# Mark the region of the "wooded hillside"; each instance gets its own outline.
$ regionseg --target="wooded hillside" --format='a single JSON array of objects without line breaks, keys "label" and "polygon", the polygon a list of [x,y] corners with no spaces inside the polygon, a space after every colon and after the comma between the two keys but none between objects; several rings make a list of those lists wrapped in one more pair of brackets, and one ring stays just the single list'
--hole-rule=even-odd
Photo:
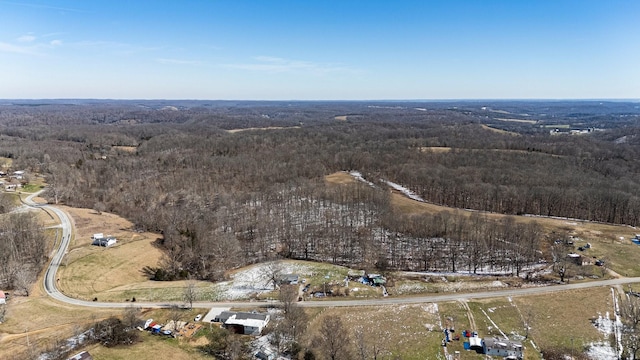
[{"label": "wooded hillside", "polygon": [[[406,187],[431,203],[501,213],[568,217],[636,226],[640,220],[640,133],[638,110],[626,103],[610,104],[605,114],[585,101],[582,113],[575,110],[579,104],[495,103],[514,112],[512,118],[538,117],[533,121],[503,121],[474,103],[316,103],[271,103],[183,102],[168,110],[169,102],[82,102],[65,104],[24,102],[0,108],[0,155],[14,159],[13,167],[46,174],[49,201],[119,213],[141,228],[162,233],[167,256],[161,267],[162,278],[196,277],[217,279],[227,268],[278,257],[307,259],[346,264],[420,270],[492,269],[518,272],[539,260],[544,234],[535,225],[526,228],[507,220],[499,224],[480,215],[469,218],[449,213],[418,217],[396,213],[389,204],[388,187],[379,180],[393,181]],[[376,186],[358,182],[341,186],[326,184],[324,176],[341,171],[357,170]],[[561,125],[565,128],[591,129],[586,135],[554,134],[549,130]],[[228,129],[262,128],[230,133]]]}]

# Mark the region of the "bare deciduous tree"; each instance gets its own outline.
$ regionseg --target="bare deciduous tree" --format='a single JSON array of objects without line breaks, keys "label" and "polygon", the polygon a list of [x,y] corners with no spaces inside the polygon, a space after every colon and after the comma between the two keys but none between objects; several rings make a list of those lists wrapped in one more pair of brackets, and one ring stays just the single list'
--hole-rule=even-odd
[{"label": "bare deciduous tree", "polygon": [[189,304],[189,308],[192,309],[193,307],[193,301],[197,301],[198,295],[198,291],[196,283],[194,280],[188,280],[185,288],[183,294],[183,300],[187,303]]},{"label": "bare deciduous tree", "polygon": [[351,359],[350,348],[350,336],[341,319],[337,316],[333,315],[329,315],[322,319],[320,327],[319,335],[316,339],[318,350],[320,352],[328,359],[333,360]]},{"label": "bare deciduous tree", "polygon": [[267,286],[272,285],[274,290],[277,288],[281,280],[281,277],[283,273],[283,267],[280,261],[272,261],[263,267],[264,275],[267,280]]},{"label": "bare deciduous tree", "polygon": [[279,300],[282,305],[284,313],[287,314],[291,311],[291,309],[298,300],[299,292],[299,286],[297,285],[288,284],[280,286],[279,293]]},{"label": "bare deciduous tree", "polygon": [[30,292],[31,285],[35,279],[35,276],[33,272],[25,266],[21,266],[15,274],[14,277],[13,283],[16,290],[20,290],[26,295],[24,296],[29,296]]}]

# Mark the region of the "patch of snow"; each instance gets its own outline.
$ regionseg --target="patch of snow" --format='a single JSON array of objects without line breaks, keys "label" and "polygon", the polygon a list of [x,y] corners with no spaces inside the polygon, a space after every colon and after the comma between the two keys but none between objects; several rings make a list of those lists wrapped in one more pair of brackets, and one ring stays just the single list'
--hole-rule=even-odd
[{"label": "patch of snow", "polygon": [[365,179],[364,178],[360,172],[356,171],[350,171],[349,174],[357,180],[367,184],[372,187],[375,187],[375,184],[371,183],[373,182],[368,181]]},{"label": "patch of snow", "polygon": [[[616,315],[616,319],[611,319],[609,312],[606,312],[605,316],[599,314],[597,319],[592,323],[603,335],[603,341],[595,342],[589,344],[589,348],[587,352],[588,357],[593,360],[605,360],[618,358],[618,355],[615,350],[607,340],[612,334],[616,334],[616,340],[620,347],[620,342],[618,338],[618,333],[617,324],[618,318]],[[615,306],[614,310],[617,310],[617,298],[612,287],[612,294]]]},{"label": "patch of snow", "polygon": [[421,306],[424,311],[431,314],[436,315],[438,315],[439,310],[438,308],[438,304],[436,303],[429,303]]},{"label": "patch of snow", "polygon": [[402,193],[411,199],[422,202],[426,202],[426,201],[412,191],[408,189],[403,186],[393,182],[385,180],[381,180],[384,182],[389,186],[394,189]]},{"label": "patch of snow", "polygon": [[615,291],[613,287],[611,289],[612,296],[614,300],[614,309],[615,317],[614,330],[617,346],[618,344],[618,358],[621,358],[624,349],[622,344],[622,340],[621,331],[623,325],[620,316],[620,311],[618,302],[618,298],[615,295]]},{"label": "patch of snow", "polygon": [[589,344],[589,347],[587,351],[587,356],[592,360],[603,360],[618,359],[617,355],[615,351],[608,342],[598,342]]},{"label": "patch of snow", "polygon": [[[233,275],[230,281],[221,282],[213,285],[215,289],[219,292],[219,300],[232,300],[247,299],[253,294],[259,294],[269,292],[273,290],[268,274],[268,267],[273,263],[268,262],[257,264],[246,269],[239,271]],[[305,265],[284,262],[280,264],[282,274],[293,273],[300,275],[310,275],[312,270],[311,267]]]}]

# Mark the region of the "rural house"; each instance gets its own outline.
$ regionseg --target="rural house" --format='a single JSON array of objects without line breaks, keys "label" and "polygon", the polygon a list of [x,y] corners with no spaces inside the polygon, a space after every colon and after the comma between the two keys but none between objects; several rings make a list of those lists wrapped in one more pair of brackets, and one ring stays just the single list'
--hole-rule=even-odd
[{"label": "rural house", "polygon": [[280,285],[297,285],[299,282],[299,276],[296,274],[285,274],[281,275],[278,281]]},{"label": "rural house", "polygon": [[484,354],[491,356],[497,356],[504,357],[511,360],[518,360],[523,359],[523,347],[520,342],[503,339],[493,338],[484,338],[482,341]]},{"label": "rural house", "polygon": [[97,233],[92,236],[92,241],[93,239],[92,245],[105,247],[109,247],[115,245],[117,241],[115,237],[109,235],[106,237],[101,233]]},{"label": "rural house", "polygon": [[593,265],[594,262],[592,258],[584,256],[575,253],[571,253],[567,255],[567,256],[570,261],[579,266]]},{"label": "rural house", "polygon": [[255,313],[251,312],[238,312],[222,311],[214,320],[214,321],[223,323],[224,327],[231,331],[239,334],[252,335],[260,335],[263,330],[269,322],[270,318],[268,314]]}]

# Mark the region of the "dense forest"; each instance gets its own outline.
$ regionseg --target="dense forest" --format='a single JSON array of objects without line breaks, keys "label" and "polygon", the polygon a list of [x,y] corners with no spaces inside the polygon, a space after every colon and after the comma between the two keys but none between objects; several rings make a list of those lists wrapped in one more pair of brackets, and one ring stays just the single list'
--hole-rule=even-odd
[{"label": "dense forest", "polygon": [[[267,259],[293,258],[381,268],[444,271],[507,271],[515,274],[542,260],[545,235],[536,225],[524,226],[508,218],[502,222],[491,221],[481,212],[469,217],[448,211],[434,216],[410,216],[393,210],[385,180],[401,184],[427,201],[446,206],[515,215],[522,214],[565,217],[637,226],[640,222],[640,112],[637,103],[619,102],[450,102],[434,103],[304,102],[80,101],[16,101],[0,106],[0,156],[13,159],[13,169],[45,174],[49,186],[46,195],[50,202],[113,212],[132,220],[138,228],[161,233],[166,255],[155,276],[161,280],[192,276],[214,280],[220,278],[226,269]],[[338,186],[327,184],[324,177],[338,171],[358,171],[370,183],[360,182]]]}]

